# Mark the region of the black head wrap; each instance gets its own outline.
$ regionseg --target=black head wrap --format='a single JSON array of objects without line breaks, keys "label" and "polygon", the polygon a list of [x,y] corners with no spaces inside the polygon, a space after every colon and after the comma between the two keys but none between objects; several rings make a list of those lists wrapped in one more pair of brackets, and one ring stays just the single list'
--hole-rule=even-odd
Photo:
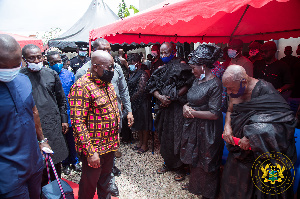
[{"label": "black head wrap", "polygon": [[194,65],[206,65],[206,67],[210,68],[214,68],[213,64],[217,61],[217,59],[223,56],[223,52],[221,48],[215,45],[211,44],[203,44],[199,46],[193,52],[189,54],[189,62],[187,63]]},{"label": "black head wrap", "polygon": [[134,62],[141,62],[141,58],[140,54],[136,53],[130,53],[132,54],[128,54],[127,61],[129,62],[133,61]]}]

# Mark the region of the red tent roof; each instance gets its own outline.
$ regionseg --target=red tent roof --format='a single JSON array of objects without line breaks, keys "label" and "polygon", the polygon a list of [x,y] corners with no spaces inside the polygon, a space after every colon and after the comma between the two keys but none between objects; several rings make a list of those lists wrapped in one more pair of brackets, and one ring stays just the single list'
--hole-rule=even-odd
[{"label": "red tent roof", "polygon": [[151,9],[100,28],[90,31],[90,41],[100,37],[107,39],[111,43],[133,43],[131,42],[142,43],[157,42],[161,43],[165,41],[182,42],[212,42],[217,43],[221,42],[225,43],[229,42],[230,38],[239,38],[246,42],[258,39],[264,40],[295,37],[300,37],[300,0],[213,0],[168,0]]},{"label": "red tent roof", "polygon": [[0,31],[0,34],[6,34],[11,36],[15,38],[18,43],[19,43],[22,49],[25,45],[29,44],[33,44],[38,46],[41,50],[41,51],[45,51],[43,49],[43,44],[42,40],[33,38],[31,37],[22,36],[17,34],[8,33]]}]

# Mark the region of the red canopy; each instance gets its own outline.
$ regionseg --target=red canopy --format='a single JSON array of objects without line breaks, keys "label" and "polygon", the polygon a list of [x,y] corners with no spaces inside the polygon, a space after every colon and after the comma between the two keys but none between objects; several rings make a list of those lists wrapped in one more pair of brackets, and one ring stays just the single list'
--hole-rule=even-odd
[{"label": "red canopy", "polygon": [[15,34],[9,33],[4,32],[0,31],[0,34],[6,34],[11,36],[15,38],[18,43],[19,43],[22,49],[25,45],[29,44],[33,44],[36,45],[40,48],[42,52],[44,51],[43,48],[43,44],[42,40],[33,38],[32,37],[28,37]]},{"label": "red canopy", "polygon": [[241,38],[245,43],[256,39],[264,40],[295,37],[300,37],[300,0],[213,0],[168,0],[145,12],[142,12],[132,16],[103,27],[90,31],[90,40],[94,40],[100,37],[107,39],[111,43],[133,43],[131,42],[142,43],[157,42],[161,43],[165,41],[182,42],[203,42],[226,43],[230,41],[230,38]]}]

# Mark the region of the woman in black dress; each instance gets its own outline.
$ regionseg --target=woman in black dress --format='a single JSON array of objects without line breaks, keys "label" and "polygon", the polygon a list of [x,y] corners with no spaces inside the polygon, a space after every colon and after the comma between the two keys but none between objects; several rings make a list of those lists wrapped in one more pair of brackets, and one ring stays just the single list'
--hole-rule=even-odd
[{"label": "woman in black dress", "polygon": [[222,50],[215,45],[203,44],[190,54],[190,58],[189,63],[192,68],[193,73],[196,78],[187,94],[188,103],[183,108],[183,114],[185,118],[182,137],[180,157],[183,163],[190,165],[191,172],[189,184],[185,186],[191,193],[198,195],[202,195],[202,198],[216,198],[219,192],[220,176],[220,170],[221,160],[224,143],[222,137],[222,130],[223,120],[221,112],[222,100],[222,84],[219,78],[212,74],[211,69],[214,68],[214,63],[218,58],[222,56]]},{"label": "woman in black dress", "polygon": [[136,53],[131,53],[133,54],[128,54],[129,74],[128,85],[129,93],[131,101],[133,115],[135,119],[135,121],[131,129],[138,132],[139,143],[133,148],[139,151],[137,152],[141,154],[148,150],[148,143],[149,133],[152,128],[151,100],[150,96],[146,90],[146,87],[149,76],[145,69],[147,69],[145,65],[141,64],[141,59],[140,55]]}]

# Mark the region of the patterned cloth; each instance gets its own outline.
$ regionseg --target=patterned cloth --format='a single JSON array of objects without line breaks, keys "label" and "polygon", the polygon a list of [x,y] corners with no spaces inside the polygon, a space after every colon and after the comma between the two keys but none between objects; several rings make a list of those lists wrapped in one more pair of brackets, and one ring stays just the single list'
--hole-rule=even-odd
[{"label": "patterned cloth", "polygon": [[81,152],[88,157],[92,156],[96,152],[102,155],[112,151],[116,151],[119,145],[118,125],[120,120],[120,117],[117,102],[117,97],[111,83],[106,83],[102,81],[89,72],[80,78],[72,87],[69,95],[70,109],[70,114],[72,125],[74,129],[75,144],[78,152]]}]

